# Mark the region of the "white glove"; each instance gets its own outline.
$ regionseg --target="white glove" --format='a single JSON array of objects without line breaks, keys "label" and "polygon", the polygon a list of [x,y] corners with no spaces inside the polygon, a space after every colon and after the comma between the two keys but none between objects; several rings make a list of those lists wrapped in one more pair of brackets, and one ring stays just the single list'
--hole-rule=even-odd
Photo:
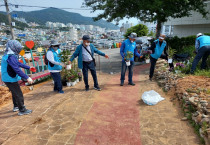
[{"label": "white glove", "polygon": [[27,80],[28,83],[31,84],[33,83],[33,80],[29,77]]},{"label": "white glove", "polygon": [[65,64],[64,63],[60,63],[61,66],[64,67],[65,67]]}]

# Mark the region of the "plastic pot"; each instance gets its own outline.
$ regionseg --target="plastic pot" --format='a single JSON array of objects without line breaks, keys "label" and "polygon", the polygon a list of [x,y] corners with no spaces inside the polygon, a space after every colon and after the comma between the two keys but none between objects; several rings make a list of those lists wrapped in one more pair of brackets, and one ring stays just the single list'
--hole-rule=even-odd
[{"label": "plastic pot", "polygon": [[169,58],[168,61],[168,63],[172,63],[173,61],[173,59]]},{"label": "plastic pot", "polygon": [[150,63],[150,59],[146,59],[146,63]]},{"label": "plastic pot", "polygon": [[69,70],[71,69],[71,63],[70,65],[66,65],[66,69]]},{"label": "plastic pot", "polygon": [[68,88],[69,87],[71,86],[71,82],[66,82]]},{"label": "plastic pot", "polygon": [[130,66],[130,61],[126,61],[126,66]]}]

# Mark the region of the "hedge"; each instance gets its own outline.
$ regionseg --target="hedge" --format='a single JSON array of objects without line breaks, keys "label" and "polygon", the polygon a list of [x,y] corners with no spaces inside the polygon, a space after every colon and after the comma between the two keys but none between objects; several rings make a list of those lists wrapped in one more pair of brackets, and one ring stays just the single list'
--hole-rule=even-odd
[{"label": "hedge", "polygon": [[[191,48],[195,46],[195,42],[196,36],[194,35],[192,36],[184,37],[180,38],[176,36],[175,36],[171,38],[166,38],[166,39],[168,46],[172,48],[173,49],[177,50],[178,55],[179,54],[183,53],[187,53],[187,51],[188,50],[190,51],[188,52],[190,54],[192,54],[191,50],[192,51],[196,50],[194,48],[194,50]],[[210,36],[210,33],[204,33],[204,35],[206,35]],[[188,49],[189,47],[191,49]]]}]

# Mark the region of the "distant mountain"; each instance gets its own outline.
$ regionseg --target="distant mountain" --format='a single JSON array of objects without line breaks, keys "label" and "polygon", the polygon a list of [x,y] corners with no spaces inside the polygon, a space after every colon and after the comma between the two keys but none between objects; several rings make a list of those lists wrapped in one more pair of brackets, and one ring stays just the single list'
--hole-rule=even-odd
[{"label": "distant mountain", "polygon": [[[24,23],[17,21],[13,19],[12,20],[14,23],[15,21],[15,27],[19,29],[23,29],[22,30],[26,27],[28,27],[28,25]],[[0,23],[5,23],[7,26],[9,24],[7,16],[4,14],[0,13]]]},{"label": "distant mountain", "polygon": [[115,25],[104,20],[101,20],[94,22],[92,18],[90,17],[85,17],[77,13],[70,12],[59,9],[51,8],[41,10],[28,12],[16,11],[12,12],[12,14],[16,14],[19,16],[17,17],[22,17],[26,19],[26,21],[31,22],[35,22],[41,25],[46,25],[44,24],[48,21],[55,22],[60,22],[65,24],[70,23],[75,24],[94,25],[99,26],[103,28],[112,29],[119,29],[119,27]]}]

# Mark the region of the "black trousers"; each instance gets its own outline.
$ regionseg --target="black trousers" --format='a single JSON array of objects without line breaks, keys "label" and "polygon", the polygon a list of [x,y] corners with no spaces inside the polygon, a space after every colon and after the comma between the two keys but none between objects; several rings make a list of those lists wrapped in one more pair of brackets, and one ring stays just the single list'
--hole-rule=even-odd
[{"label": "black trousers", "polygon": [[[149,77],[152,78],[154,73],[154,70],[156,65],[157,59],[154,58],[150,56],[150,62],[151,64],[150,69],[150,73]],[[162,55],[159,57],[168,61],[168,57],[166,55]],[[171,63],[169,63],[170,68],[173,68],[174,67],[173,62]]]},{"label": "black trousers", "polygon": [[51,75],[53,79],[54,83],[54,91],[59,91],[57,92],[62,91],[63,88],[62,85],[60,72],[51,72]]},{"label": "black trousers", "polygon": [[89,69],[93,78],[94,83],[94,87],[98,87],[98,83],[96,71],[94,63],[94,61],[88,62],[84,62],[83,60],[83,69],[82,70],[84,79],[85,87],[88,88],[89,88],[88,81],[88,71]]},{"label": "black trousers", "polygon": [[14,106],[14,107],[18,107],[20,111],[24,111],[25,110],[24,101],[23,94],[21,89],[18,83],[19,82],[12,82],[14,83],[9,82],[5,82],[6,86],[8,87],[12,94],[12,98]]}]

